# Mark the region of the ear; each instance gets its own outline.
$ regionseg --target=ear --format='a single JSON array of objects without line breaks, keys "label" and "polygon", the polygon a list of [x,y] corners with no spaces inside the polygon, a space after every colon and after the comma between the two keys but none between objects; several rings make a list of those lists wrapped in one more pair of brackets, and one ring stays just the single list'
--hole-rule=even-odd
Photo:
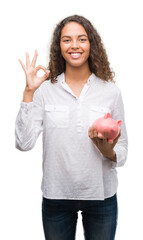
[{"label": "ear", "polygon": [[115,122],[117,122],[120,127],[122,123],[122,120],[118,120]]},{"label": "ear", "polygon": [[111,117],[110,113],[106,113],[104,116],[104,119],[111,118]]}]

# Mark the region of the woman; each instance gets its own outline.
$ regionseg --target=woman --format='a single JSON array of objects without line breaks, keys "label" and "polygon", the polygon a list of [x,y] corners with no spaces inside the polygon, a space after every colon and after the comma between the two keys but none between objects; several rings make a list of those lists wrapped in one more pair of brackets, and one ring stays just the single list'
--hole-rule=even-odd
[{"label": "woman", "polygon": [[[26,54],[26,65],[19,59],[26,76],[26,87],[24,91],[23,98],[16,122],[16,147],[23,151],[27,151],[33,148],[40,133],[43,132],[43,178],[41,187],[43,192],[42,205],[42,215],[44,232],[46,240],[74,240],[75,238],[78,211],[81,210],[85,240],[113,240],[115,236],[117,221],[117,178],[116,167],[123,166],[126,160],[127,152],[127,136],[124,118],[123,102],[120,91],[113,81],[114,74],[110,68],[106,52],[104,48],[100,37],[96,30],[88,20],[81,16],[75,15],[66,18],[57,25],[53,35],[50,53],[49,71],[43,66],[35,67],[37,58],[37,50],[31,63],[27,52]],[[94,120],[109,112],[114,119],[122,119],[121,131],[112,144],[108,143],[107,135],[105,130],[103,139],[97,138],[97,130],[91,127]],[[37,72],[41,69],[45,72],[42,77],[38,77]]]}]

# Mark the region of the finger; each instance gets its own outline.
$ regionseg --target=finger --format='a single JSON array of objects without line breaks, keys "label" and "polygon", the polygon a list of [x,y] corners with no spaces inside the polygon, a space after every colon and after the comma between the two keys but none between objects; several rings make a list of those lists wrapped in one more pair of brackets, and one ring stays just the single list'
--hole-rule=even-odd
[{"label": "finger", "polygon": [[93,127],[91,125],[89,128],[89,137],[92,138],[94,137]]},{"label": "finger", "polygon": [[94,134],[92,130],[90,133],[90,138],[93,138],[94,136]]},{"label": "finger", "polygon": [[41,80],[44,81],[46,80],[50,73],[49,69],[48,71],[47,69],[45,73],[41,78]]},{"label": "finger", "polygon": [[93,133],[94,137],[97,137],[97,130],[95,129],[93,129]]},{"label": "finger", "polygon": [[106,129],[104,129],[103,134],[103,139],[106,140],[107,138],[107,134]]},{"label": "finger", "polygon": [[91,134],[91,127],[89,127],[88,131],[88,135],[90,138]]},{"label": "finger", "polygon": [[28,53],[26,51],[26,67],[29,68],[30,66],[30,58]]},{"label": "finger", "polygon": [[90,129],[88,133],[90,138],[93,138],[93,133],[92,128],[91,131]]},{"label": "finger", "polygon": [[44,70],[46,73],[47,70],[44,66],[40,65],[38,65],[35,69],[36,73],[40,70]]},{"label": "finger", "polygon": [[92,126],[89,126],[88,132],[91,132],[92,130]]},{"label": "finger", "polygon": [[23,62],[19,59],[18,60],[20,63],[25,73],[26,73],[26,68]]},{"label": "finger", "polygon": [[32,62],[31,61],[31,66],[35,67],[37,59],[38,53],[38,51],[36,49],[35,52]]}]

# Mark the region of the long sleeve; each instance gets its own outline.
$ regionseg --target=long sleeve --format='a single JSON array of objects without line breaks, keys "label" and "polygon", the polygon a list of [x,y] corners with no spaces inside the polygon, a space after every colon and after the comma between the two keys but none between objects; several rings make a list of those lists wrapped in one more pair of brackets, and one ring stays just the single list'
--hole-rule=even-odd
[{"label": "long sleeve", "polygon": [[115,105],[114,106],[114,110],[112,115],[113,119],[118,120],[122,120],[121,130],[121,134],[120,138],[119,138],[117,143],[114,148],[114,149],[116,153],[117,158],[117,162],[115,164],[113,161],[113,167],[120,167],[124,165],[126,161],[127,157],[128,149],[128,140],[126,128],[124,116],[124,109],[123,102],[120,90],[119,93],[116,99]]},{"label": "long sleeve", "polygon": [[[108,82],[104,82],[93,74],[90,77],[88,83],[84,87],[78,99],[74,93],[70,90],[65,81],[65,74],[63,73],[57,77],[57,83],[53,85],[50,81],[44,81],[38,90],[35,92],[33,102],[27,104],[22,102],[16,121],[16,147],[22,151],[26,151],[33,148],[40,133],[43,131],[43,175],[41,187],[43,197],[51,199],[70,199],[93,200],[103,200],[112,196],[116,193],[118,185],[118,179],[116,170],[114,167],[119,166],[123,166],[126,160],[127,154],[127,136],[124,118],[124,109],[120,90],[114,83]],[[117,164],[109,159],[105,159],[88,137],[88,131],[90,123],[99,117],[104,115],[108,111],[115,120],[122,119],[121,131],[121,135],[115,147],[117,158]]]},{"label": "long sleeve", "polygon": [[22,151],[26,151],[31,150],[34,146],[39,135],[43,130],[43,114],[42,101],[40,95],[40,91],[41,90],[37,89],[34,94],[33,102],[28,103],[22,102],[21,103],[19,111],[16,119],[15,126],[15,147],[20,150]]}]

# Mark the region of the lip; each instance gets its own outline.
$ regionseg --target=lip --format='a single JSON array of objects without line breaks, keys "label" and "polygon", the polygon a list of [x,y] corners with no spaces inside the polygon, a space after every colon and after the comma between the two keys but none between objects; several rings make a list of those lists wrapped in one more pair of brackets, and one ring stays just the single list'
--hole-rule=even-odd
[{"label": "lip", "polygon": [[82,53],[83,52],[69,52],[69,56],[70,55],[72,59],[79,59],[81,57]]},{"label": "lip", "polygon": [[84,52],[69,52],[69,54],[82,54]]}]

